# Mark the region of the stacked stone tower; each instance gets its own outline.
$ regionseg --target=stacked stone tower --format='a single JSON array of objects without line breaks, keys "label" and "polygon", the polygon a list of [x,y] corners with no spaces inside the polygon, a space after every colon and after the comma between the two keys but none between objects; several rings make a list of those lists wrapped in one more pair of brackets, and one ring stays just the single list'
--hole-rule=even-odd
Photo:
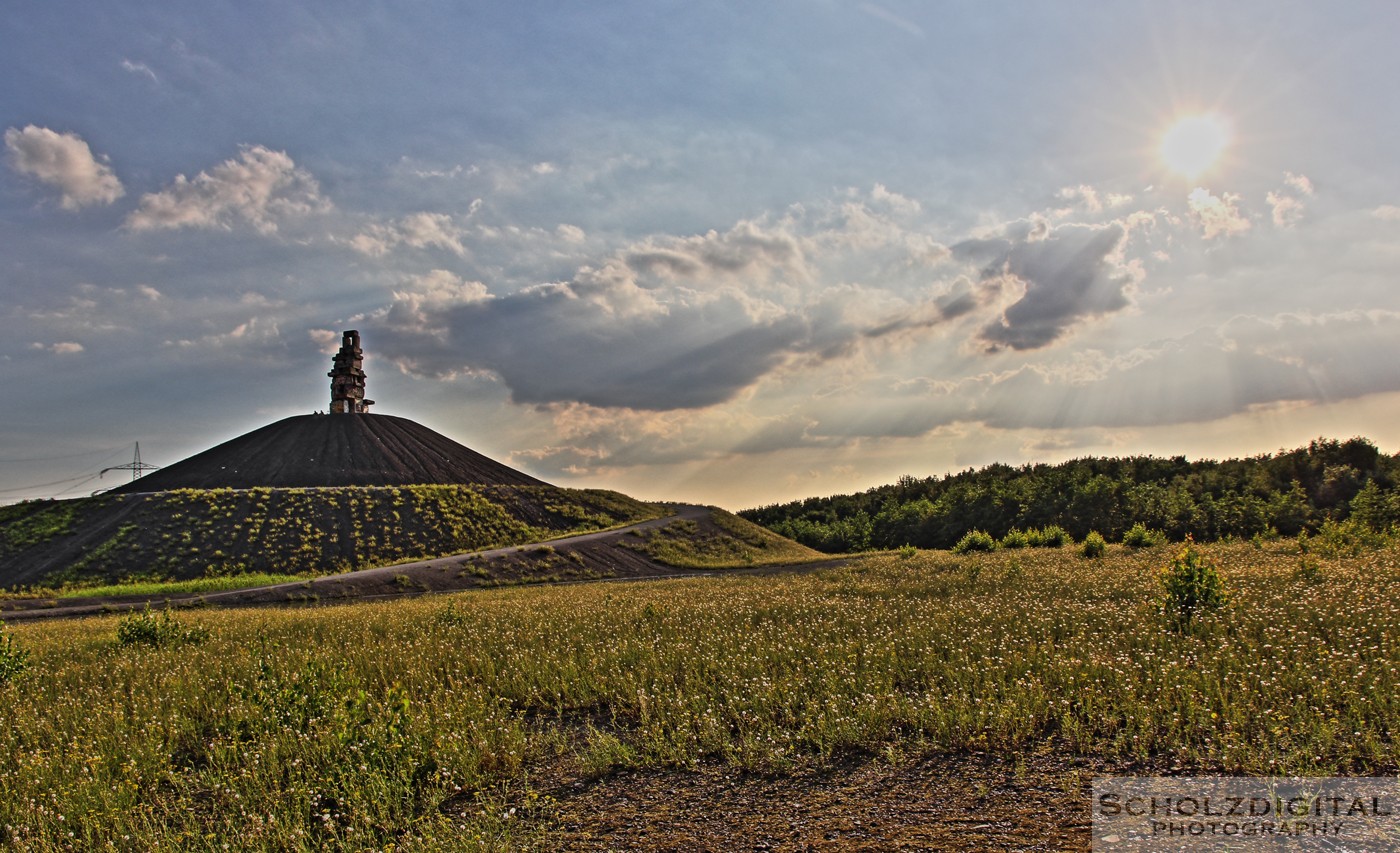
[{"label": "stacked stone tower", "polygon": [[365,399],[365,384],[366,375],[362,367],[363,357],[358,330],[343,331],[341,348],[333,358],[333,369],[328,375],[331,379],[331,414],[365,414],[374,401]]}]

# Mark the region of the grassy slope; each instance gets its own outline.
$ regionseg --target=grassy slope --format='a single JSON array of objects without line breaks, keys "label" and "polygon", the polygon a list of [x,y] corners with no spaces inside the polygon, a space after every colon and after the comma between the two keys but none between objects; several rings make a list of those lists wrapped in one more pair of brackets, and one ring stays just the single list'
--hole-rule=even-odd
[{"label": "grassy slope", "polygon": [[143,496],[105,496],[86,500],[23,505],[0,515],[0,584],[50,584],[140,578],[186,579],[257,573],[293,574],[341,571],[547,538],[569,532],[604,528],[657,515],[656,509],[616,493],[545,486],[511,487],[414,486],[373,488],[182,490]]},{"label": "grassy slope", "polygon": [[632,547],[663,564],[686,569],[712,569],[799,563],[827,559],[831,557],[785,538],[723,510],[713,509],[708,524],[703,526],[689,521],[679,521],[657,529],[641,532]]},{"label": "grassy slope", "polygon": [[0,753],[14,758],[0,781],[0,827],[47,850],[74,833],[80,846],[152,848],[208,850],[229,839],[239,848],[359,849],[407,843],[427,850],[514,844],[550,826],[550,793],[530,785],[541,777],[589,778],[623,767],[686,767],[703,760],[781,772],[851,751],[982,750],[1014,755],[1029,750],[1159,760],[1159,766],[1258,773],[1390,773],[1400,761],[1400,550],[1318,561],[1303,575],[1294,543],[1209,546],[1233,593],[1229,607],[1187,635],[1168,630],[1155,610],[1156,573],[1173,555],[1167,547],[1128,552],[1114,546],[1104,560],[1085,560],[1068,549],[954,556],[941,552],[866,557],[849,567],[803,575],[712,577],[659,584],[516,588],[431,599],[307,610],[186,613],[179,620],[212,633],[203,643],[119,647],[114,618],[17,626],[9,631],[32,658],[29,672],[0,691]]}]

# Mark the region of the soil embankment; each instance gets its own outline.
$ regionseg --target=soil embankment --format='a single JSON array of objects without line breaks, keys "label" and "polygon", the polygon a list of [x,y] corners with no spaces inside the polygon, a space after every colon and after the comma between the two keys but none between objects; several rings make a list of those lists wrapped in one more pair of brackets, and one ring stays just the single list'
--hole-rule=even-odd
[{"label": "soil embankment", "polygon": [[229,591],[163,596],[112,596],[97,598],[24,598],[0,601],[0,616],[9,621],[87,616],[129,611],[150,606],[179,608],[335,604],[433,593],[529,584],[669,578],[711,572],[771,571],[786,568],[816,569],[841,564],[845,559],[830,559],[713,508],[677,504],[667,516],[612,530],[580,534],[534,544],[507,547],[329,575],[303,581]]}]

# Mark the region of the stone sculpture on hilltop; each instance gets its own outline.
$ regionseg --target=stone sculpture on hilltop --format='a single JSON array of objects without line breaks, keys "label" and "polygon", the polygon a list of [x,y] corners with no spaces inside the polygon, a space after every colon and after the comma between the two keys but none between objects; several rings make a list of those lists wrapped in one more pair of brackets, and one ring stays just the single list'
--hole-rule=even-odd
[{"label": "stone sculpture on hilltop", "polygon": [[341,349],[333,356],[333,370],[327,374],[332,379],[330,414],[365,414],[375,401],[365,399],[366,374],[362,368],[363,357],[358,330],[348,330],[343,332]]}]

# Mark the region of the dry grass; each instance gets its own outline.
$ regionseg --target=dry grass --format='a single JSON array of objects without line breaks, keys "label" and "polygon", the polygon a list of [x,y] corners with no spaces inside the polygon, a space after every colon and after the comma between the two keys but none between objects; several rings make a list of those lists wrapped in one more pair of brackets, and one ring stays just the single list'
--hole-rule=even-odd
[{"label": "dry grass", "polygon": [[539,774],[606,775],[622,769],[727,766],[782,774],[854,754],[912,755],[940,751],[1015,755],[1039,749],[1225,772],[1370,773],[1394,771],[1400,727],[1400,551],[1369,551],[1353,558],[1321,558],[1303,575],[1295,544],[1205,546],[1226,577],[1231,603],[1180,632],[1160,617],[1157,573],[1173,556],[1167,548],[1120,550],[1090,562],[1066,550],[871,556],[845,568],[802,575],[703,578],[647,584],[515,588],[390,603],[288,611],[182,613],[181,622],[211,632],[204,642],[119,646],[114,618],[18,626],[6,631],[30,655],[28,671],[0,688],[0,755],[12,757],[0,781],[0,827],[14,849],[373,849],[509,849],[545,839],[557,812]]}]

